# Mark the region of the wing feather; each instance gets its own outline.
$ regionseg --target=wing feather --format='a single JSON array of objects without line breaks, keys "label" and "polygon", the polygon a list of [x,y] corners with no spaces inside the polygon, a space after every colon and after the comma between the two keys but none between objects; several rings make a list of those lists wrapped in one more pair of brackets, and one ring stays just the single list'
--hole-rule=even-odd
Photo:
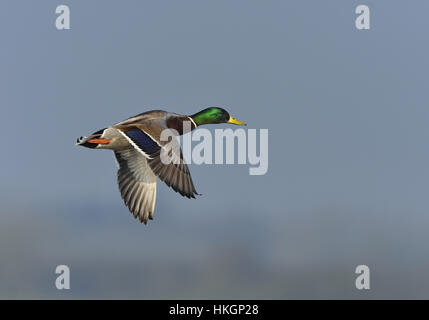
[{"label": "wing feather", "polygon": [[140,152],[134,148],[130,148],[119,151],[115,151],[115,156],[119,165],[117,179],[120,192],[125,204],[129,209],[132,214],[142,222],[147,223],[148,219],[153,219],[156,199],[156,177],[149,165],[145,156]]},{"label": "wing feather", "polygon": [[[149,130],[142,123],[137,126],[119,127],[118,128],[121,133],[130,143],[146,160],[153,173],[168,186],[183,196],[190,198],[194,198],[198,194],[195,189],[188,166],[184,160],[182,152],[178,144],[177,140],[173,137],[172,145],[177,144],[177,146],[167,150],[165,141],[164,145],[160,140],[161,131],[148,133]],[[163,163],[161,156],[165,152],[170,152],[169,156],[173,160],[169,163]]]}]

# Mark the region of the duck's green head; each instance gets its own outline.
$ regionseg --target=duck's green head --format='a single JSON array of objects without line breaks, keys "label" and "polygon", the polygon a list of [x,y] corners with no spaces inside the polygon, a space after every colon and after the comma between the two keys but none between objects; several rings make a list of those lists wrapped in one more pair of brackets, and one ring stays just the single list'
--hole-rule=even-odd
[{"label": "duck's green head", "polygon": [[212,124],[229,123],[239,125],[246,125],[244,122],[234,119],[225,109],[217,107],[209,107],[191,116],[192,119],[198,126],[206,124]]}]

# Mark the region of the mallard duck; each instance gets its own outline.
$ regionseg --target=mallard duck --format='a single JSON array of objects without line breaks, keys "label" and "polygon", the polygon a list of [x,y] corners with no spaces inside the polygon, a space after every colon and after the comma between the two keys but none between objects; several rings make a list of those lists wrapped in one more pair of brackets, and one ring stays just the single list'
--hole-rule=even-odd
[{"label": "mallard duck", "polygon": [[[161,152],[169,141],[162,141],[161,134],[165,129],[174,129],[176,135],[183,135],[186,127],[192,130],[201,125],[227,123],[238,125],[245,125],[245,123],[235,119],[224,109],[216,107],[210,107],[190,116],[158,110],[148,111],[129,118],[112,126],[102,129],[86,137],[77,138],[77,144],[88,148],[113,150],[119,168],[117,174],[117,181],[122,198],[132,214],[141,222],[147,225],[148,219],[153,219],[156,199],[156,189],[157,177],[175,191],[188,198],[194,198],[197,194],[190,173],[179,146],[177,154],[172,154],[174,147],[168,151],[176,161],[165,164],[161,160]],[[184,126],[184,121],[188,121],[188,126]]]}]

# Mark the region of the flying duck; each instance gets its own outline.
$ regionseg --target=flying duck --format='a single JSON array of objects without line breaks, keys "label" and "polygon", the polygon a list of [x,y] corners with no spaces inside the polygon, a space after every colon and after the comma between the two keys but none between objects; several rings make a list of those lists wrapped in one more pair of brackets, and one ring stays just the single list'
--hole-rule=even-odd
[{"label": "flying duck", "polygon": [[[158,110],[148,111],[129,118],[112,126],[102,129],[86,137],[77,138],[77,145],[95,149],[108,149],[113,150],[119,168],[117,174],[117,181],[122,198],[132,214],[141,222],[147,224],[148,219],[153,219],[156,199],[156,188],[157,178],[164,182],[175,191],[188,198],[195,198],[196,192],[188,167],[184,160],[180,148],[171,147],[167,150],[167,143],[172,141],[161,139],[161,135],[166,128],[176,135],[181,135],[193,130],[200,125],[211,124],[229,123],[239,125],[245,125],[245,123],[231,117],[227,111],[218,107],[210,107],[190,116]],[[172,161],[162,161],[164,152],[169,155]],[[177,142],[176,138],[171,137]]]}]

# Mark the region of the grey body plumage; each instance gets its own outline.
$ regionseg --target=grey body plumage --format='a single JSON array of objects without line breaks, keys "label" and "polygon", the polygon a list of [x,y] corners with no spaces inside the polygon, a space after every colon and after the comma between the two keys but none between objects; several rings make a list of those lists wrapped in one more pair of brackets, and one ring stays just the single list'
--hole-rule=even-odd
[{"label": "grey body plumage", "polygon": [[[194,199],[197,194],[190,174],[179,147],[179,155],[174,155],[180,159],[176,163],[164,164],[161,160],[161,153],[164,142],[160,140],[161,130],[168,129],[167,122],[169,118],[185,117],[159,110],[155,110],[136,115],[114,125],[101,130],[87,137],[78,139],[77,144],[83,146],[96,149],[108,149],[113,150],[119,167],[117,175],[117,180],[120,192],[125,204],[133,215],[142,222],[147,223],[148,219],[153,219],[156,197],[156,177],[183,196]],[[159,145],[159,150],[149,155],[144,148],[135,144],[125,133],[130,130],[140,130],[145,133]],[[110,141],[104,145],[103,140]],[[98,141],[102,143],[94,143],[90,141]]]}]

